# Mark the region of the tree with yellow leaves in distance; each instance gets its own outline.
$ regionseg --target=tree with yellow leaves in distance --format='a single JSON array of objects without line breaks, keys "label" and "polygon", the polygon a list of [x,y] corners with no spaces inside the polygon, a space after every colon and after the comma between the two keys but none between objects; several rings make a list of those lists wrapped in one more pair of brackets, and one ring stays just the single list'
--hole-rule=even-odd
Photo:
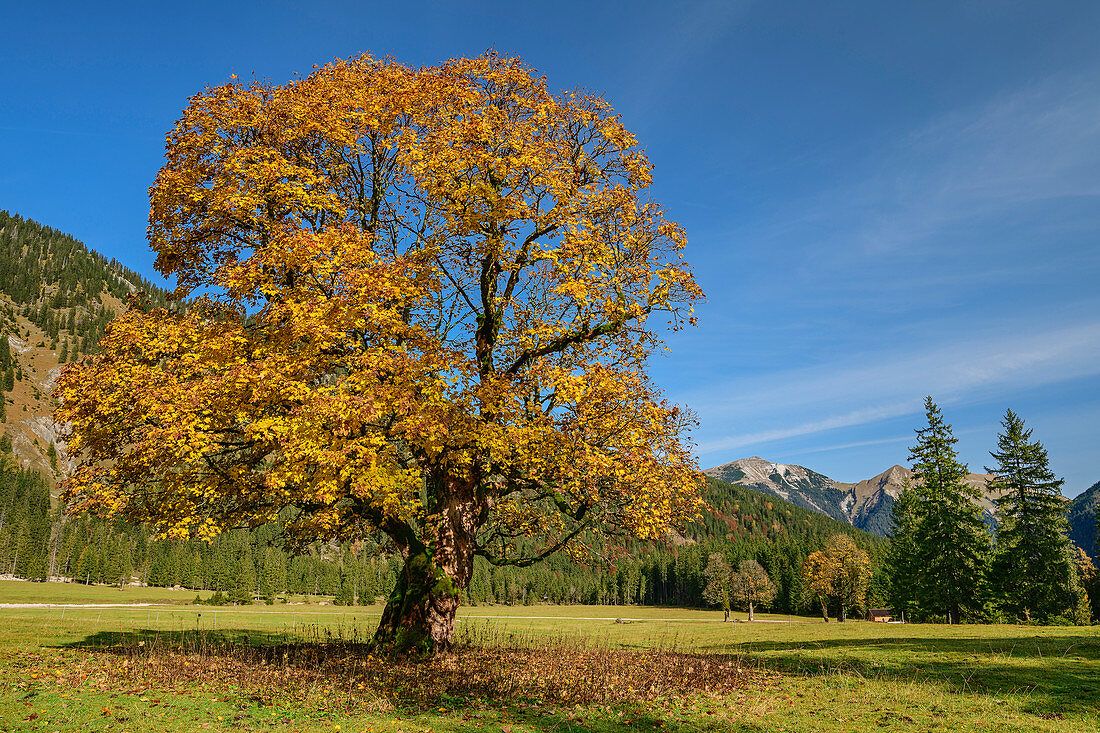
[{"label": "tree with yellow leaves in distance", "polygon": [[710,603],[720,606],[724,612],[724,621],[729,621],[731,603],[746,608],[749,622],[754,621],[754,608],[756,604],[769,602],[775,598],[778,590],[761,564],[753,559],[743,560],[739,563],[738,570],[734,571],[721,553],[711,554],[704,572],[705,586],[703,592],[703,598]]},{"label": "tree with yellow leaves in distance", "polygon": [[870,560],[866,552],[859,548],[849,535],[837,534],[830,538],[823,550],[812,553],[805,561],[802,569],[805,593],[819,600],[824,618],[828,622],[828,604],[832,602],[839,605],[839,622],[845,622],[848,607],[864,605],[872,574]]},{"label": "tree with yellow leaves in distance", "polygon": [[71,426],[69,447],[81,460],[64,493],[71,506],[149,523],[169,537],[210,537],[227,528],[279,522],[290,548],[323,539],[350,541],[381,531],[406,559],[377,631],[378,642],[438,649],[450,645],[459,600],[477,555],[497,565],[527,566],[561,550],[584,556],[581,538],[617,530],[652,539],[699,511],[700,477],[682,437],[690,418],[664,400],[646,375],[647,356],[660,347],[653,318],[677,329],[691,320],[692,303],[702,296],[683,257],[685,235],[647,195],[652,170],[636,141],[602,98],[582,93],[556,93],[519,61],[490,55],[417,69],[364,57],[334,62],[286,85],[228,83],[196,94],[167,138],[165,163],[150,190],[149,238],[161,273],[175,278],[187,308],[153,311],[136,303],[110,327],[99,353],[67,367],[59,382],[57,419]]}]

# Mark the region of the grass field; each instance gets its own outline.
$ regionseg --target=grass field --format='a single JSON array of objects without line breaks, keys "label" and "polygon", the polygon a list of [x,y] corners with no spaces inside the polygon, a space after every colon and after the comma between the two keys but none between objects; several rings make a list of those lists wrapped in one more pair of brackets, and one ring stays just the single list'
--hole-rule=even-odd
[{"label": "grass field", "polygon": [[[0,608],[0,730],[265,730],[415,732],[488,731],[506,733],[663,730],[766,731],[1100,731],[1100,627],[1067,627],[891,625],[758,615],[759,623],[723,623],[717,612],[635,607],[472,607],[462,609],[458,634],[474,648],[449,660],[419,666],[380,660],[355,643],[369,638],[381,607],[348,608],[311,604],[218,608],[185,605],[194,592],[0,581],[0,603],[62,603],[68,608]],[[157,603],[137,608],[78,608],[74,604]]]}]

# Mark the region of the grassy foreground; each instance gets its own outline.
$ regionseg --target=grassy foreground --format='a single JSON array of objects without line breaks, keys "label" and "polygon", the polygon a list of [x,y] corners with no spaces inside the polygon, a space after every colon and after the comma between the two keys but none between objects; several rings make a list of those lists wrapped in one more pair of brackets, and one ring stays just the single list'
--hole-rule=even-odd
[{"label": "grassy foreground", "polygon": [[722,624],[720,613],[642,607],[476,607],[463,609],[459,629],[468,649],[428,664],[377,658],[359,643],[371,634],[380,608],[343,608],[313,604],[218,608],[183,605],[194,592],[0,582],[0,603],[157,603],[131,608],[0,608],[0,730],[223,730],[534,733],[660,731],[1100,731],[1100,628],[890,625],[857,622],[825,624],[819,620],[761,615],[763,622]]}]

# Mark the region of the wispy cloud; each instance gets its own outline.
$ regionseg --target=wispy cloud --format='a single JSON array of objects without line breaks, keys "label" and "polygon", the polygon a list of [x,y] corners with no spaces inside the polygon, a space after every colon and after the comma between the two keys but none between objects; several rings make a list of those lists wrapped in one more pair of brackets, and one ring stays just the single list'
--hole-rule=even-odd
[{"label": "wispy cloud", "polygon": [[[775,349],[776,320],[805,348],[788,350],[793,358],[813,347],[840,354],[843,343],[881,346],[852,346],[845,356],[818,356],[815,366],[738,377],[679,396],[700,413],[699,454],[727,454],[773,443],[798,451],[822,442],[811,437],[919,413],[924,395],[931,394],[942,404],[983,404],[1069,380],[1100,375],[1100,301],[1083,284],[1098,267],[1082,247],[1081,237],[1093,235],[1100,223],[1100,83],[1095,76],[1056,75],[942,114],[889,143],[865,150],[865,158],[837,174],[839,183],[813,197],[787,203],[773,226],[746,233],[752,251],[765,251],[788,266],[769,277],[746,278],[737,295],[755,303],[770,332],[739,334],[729,345],[738,350],[738,369],[750,368],[753,350]],[[869,430],[844,433],[845,448],[875,444],[880,437]]]},{"label": "wispy cloud", "polygon": [[[698,410],[703,426],[699,453],[705,455],[871,423],[919,412],[926,393],[945,404],[980,402],[1057,382],[1100,374],[1100,321],[1009,334],[1003,333],[959,339],[917,352],[865,353],[837,363],[737,380],[721,385],[709,385],[705,393],[686,394],[683,399]],[[760,426],[749,432],[736,432],[735,425]]]},{"label": "wispy cloud", "polygon": [[702,454],[738,449],[759,444],[764,444],[784,439],[814,434],[838,428],[866,424],[912,412],[921,405],[919,400],[889,406],[856,410],[818,420],[799,423],[787,427],[728,436],[700,444],[699,449]]},{"label": "wispy cloud", "polygon": [[633,73],[634,83],[625,95],[635,107],[644,107],[666,97],[670,86],[681,86],[680,78],[685,69],[707,57],[707,53],[725,39],[752,6],[753,0],[699,0],[689,3],[675,3],[661,6],[662,17],[656,20],[656,35],[649,43],[633,44],[634,48],[642,51],[643,57],[638,59],[638,65],[647,69],[646,74]]},{"label": "wispy cloud", "polygon": [[1019,207],[1065,198],[1100,198],[1100,86],[1094,78],[1060,74],[969,107],[938,116],[888,148],[874,151],[864,166],[864,176],[823,194],[805,212],[806,219],[829,224],[837,239],[847,241],[849,254],[861,257],[911,248],[918,243],[944,245],[944,231],[1005,214]]}]

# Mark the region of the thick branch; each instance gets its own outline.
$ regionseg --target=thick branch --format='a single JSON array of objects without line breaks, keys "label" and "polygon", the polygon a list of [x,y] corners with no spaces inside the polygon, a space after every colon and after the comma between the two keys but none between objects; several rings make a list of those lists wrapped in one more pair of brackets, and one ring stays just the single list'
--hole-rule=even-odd
[{"label": "thick branch", "polygon": [[[618,331],[623,325],[637,316],[633,314],[624,314],[593,327],[587,323],[562,336],[552,340],[543,346],[532,349],[525,350],[506,371],[507,375],[512,376],[516,375],[529,363],[533,360],[554,353],[558,353],[571,346],[591,341],[603,336],[612,334]],[[649,313],[652,309],[648,307],[642,312]]]}]

